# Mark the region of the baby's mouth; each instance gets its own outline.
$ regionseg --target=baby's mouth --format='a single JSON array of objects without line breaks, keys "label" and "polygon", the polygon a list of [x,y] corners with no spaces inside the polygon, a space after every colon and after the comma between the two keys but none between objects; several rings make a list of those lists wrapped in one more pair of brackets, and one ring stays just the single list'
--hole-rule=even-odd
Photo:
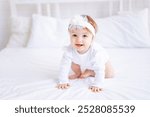
[{"label": "baby's mouth", "polygon": [[83,44],[74,44],[78,47],[81,47],[85,45]]}]

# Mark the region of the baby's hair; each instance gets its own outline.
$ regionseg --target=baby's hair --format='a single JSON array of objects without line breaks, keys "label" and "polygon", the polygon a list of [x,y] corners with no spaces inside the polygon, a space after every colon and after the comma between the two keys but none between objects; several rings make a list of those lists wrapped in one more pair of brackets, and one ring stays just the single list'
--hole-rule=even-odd
[{"label": "baby's hair", "polygon": [[93,19],[94,18],[92,18],[88,15],[80,15],[87,18],[89,23],[94,27],[95,31],[95,34],[98,30],[98,27],[96,23]]}]

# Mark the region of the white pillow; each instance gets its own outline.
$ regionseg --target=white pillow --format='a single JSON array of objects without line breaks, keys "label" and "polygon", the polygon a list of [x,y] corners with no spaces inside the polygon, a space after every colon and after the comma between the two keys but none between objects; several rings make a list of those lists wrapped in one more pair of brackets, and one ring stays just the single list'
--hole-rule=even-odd
[{"label": "white pillow", "polygon": [[11,17],[11,31],[10,38],[6,46],[7,47],[11,47],[9,48],[13,47],[11,48],[18,47],[25,47],[29,38],[31,25],[31,19],[26,17]]},{"label": "white pillow", "polygon": [[144,24],[147,29],[147,30],[149,34],[149,23],[150,25],[149,20],[149,10],[150,9],[146,8],[140,11],[122,11],[117,13],[120,15],[131,16],[135,16],[141,18],[141,20]]},{"label": "white pillow", "polygon": [[99,28],[99,31],[96,36],[96,41],[102,45],[104,47],[150,47],[150,41],[148,25],[148,10],[143,10],[138,13],[135,14],[131,13],[127,15],[127,13],[123,15],[114,16],[106,18],[96,20]]},{"label": "white pillow", "polygon": [[[147,9],[141,11],[137,13],[131,13],[127,12],[120,15],[105,18],[97,19],[96,19],[99,29],[98,33],[96,35],[96,41],[105,47],[150,47],[150,42],[148,24],[148,11]],[[55,47],[62,47],[70,43],[68,31],[67,30],[69,22],[69,19],[63,20],[65,19],[57,19],[52,17],[36,15],[33,15],[32,20],[33,23],[31,31],[31,36],[28,45],[28,47],[40,47],[44,48]]]},{"label": "white pillow", "polygon": [[[32,26],[30,39],[28,43],[27,47],[36,48],[42,48],[59,47],[63,47],[65,42],[66,42],[67,39],[66,39],[68,34],[66,33],[68,32],[66,27],[68,26],[67,24],[67,20],[64,20],[64,23],[61,22],[63,21],[52,17],[37,15],[33,15],[32,18]],[[67,26],[64,25],[66,24]]]},{"label": "white pillow", "polygon": [[61,38],[62,42],[62,46],[65,46],[69,44],[70,43],[70,39],[68,30],[68,26],[70,21],[70,19],[58,19],[58,23],[57,32],[58,38]]}]

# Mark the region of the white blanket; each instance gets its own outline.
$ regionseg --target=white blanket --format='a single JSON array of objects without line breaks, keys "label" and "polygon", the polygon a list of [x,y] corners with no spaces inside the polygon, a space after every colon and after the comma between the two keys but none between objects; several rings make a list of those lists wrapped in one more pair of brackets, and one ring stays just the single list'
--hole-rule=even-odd
[{"label": "white blanket", "polygon": [[150,49],[120,49],[107,49],[116,72],[115,78],[110,79],[106,79],[104,84],[103,91],[99,93],[92,93],[88,88],[88,78],[83,80],[74,80],[70,81],[71,87],[66,90],[58,90],[56,87],[58,75],[59,65],[62,54],[62,49],[58,48],[44,49],[10,49],[6,48],[0,52],[0,99],[60,99],[58,100],[65,99],[99,99],[150,99]]}]

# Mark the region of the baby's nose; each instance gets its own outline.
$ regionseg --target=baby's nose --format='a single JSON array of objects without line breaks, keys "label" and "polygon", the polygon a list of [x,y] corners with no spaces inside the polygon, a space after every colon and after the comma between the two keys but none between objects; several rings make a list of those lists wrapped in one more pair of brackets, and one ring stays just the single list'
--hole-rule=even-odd
[{"label": "baby's nose", "polygon": [[82,42],[83,41],[82,37],[78,37],[80,38],[77,38],[77,42]]}]

